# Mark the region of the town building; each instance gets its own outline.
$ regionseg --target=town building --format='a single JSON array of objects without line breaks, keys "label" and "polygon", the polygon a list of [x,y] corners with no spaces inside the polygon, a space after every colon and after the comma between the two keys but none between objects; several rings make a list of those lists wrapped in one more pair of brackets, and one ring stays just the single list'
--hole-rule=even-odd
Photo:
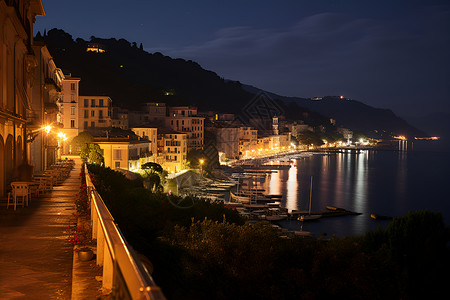
[{"label": "town building", "polygon": [[258,130],[254,129],[253,127],[243,126],[239,128],[239,148],[241,158],[245,158],[253,155],[258,149]]},{"label": "town building", "polygon": [[102,128],[107,127],[112,127],[112,101],[110,97],[106,96],[79,96],[79,113],[78,117],[79,119],[78,124],[80,125],[79,129],[82,131],[86,130],[89,128],[94,128],[98,127]]},{"label": "town building", "polygon": [[112,110],[112,118],[111,123],[112,121],[112,127],[116,127],[121,129],[126,130],[129,128],[128,111],[129,110],[117,107],[113,107]]},{"label": "town building", "polygon": [[34,82],[35,69],[38,64],[33,48],[33,26],[37,16],[45,16],[42,0],[29,0],[26,5],[21,1],[0,1],[0,26],[1,30],[0,39],[0,61],[1,65],[0,72],[0,196],[4,196],[9,185],[14,178],[27,180],[31,176],[32,168],[29,164],[29,153],[28,136],[33,133],[27,130],[27,115],[32,109],[31,104],[33,103],[32,86]]},{"label": "town building", "polygon": [[[35,69],[34,82],[32,89],[32,101],[31,106],[32,110],[28,114],[28,141],[30,145],[30,162],[33,167],[33,172],[38,173],[43,171],[56,162],[59,157],[59,147],[64,141],[65,137],[60,135],[60,129],[63,125],[58,122],[58,107],[57,103],[60,99],[62,86],[62,81],[65,77],[61,69],[57,68],[46,46],[43,41],[35,41],[33,45],[33,50],[38,64]],[[44,126],[48,130],[42,130]]]},{"label": "town building", "polygon": [[240,128],[236,127],[226,127],[222,128],[215,128],[214,132],[216,139],[216,148],[219,153],[219,157],[220,161],[224,161],[228,159],[239,159],[240,147]]},{"label": "town building", "polygon": [[186,133],[178,132],[163,128],[158,131],[158,157],[157,161],[164,169],[170,173],[176,173],[186,168],[187,150],[188,139]]},{"label": "town building", "polygon": [[150,143],[150,147],[149,149],[151,153],[156,155],[158,151],[157,150],[158,131],[158,127],[154,125],[141,125],[143,126],[132,128],[131,130],[138,136],[143,139],[147,139]]},{"label": "town building", "polygon": [[62,154],[66,154],[71,153],[70,141],[79,134],[79,87],[80,77],[73,77],[68,73],[62,81],[62,86],[60,99],[57,103],[59,110],[57,122],[62,124],[62,130],[67,138],[67,142],[62,145]]},{"label": "town building", "polygon": [[165,103],[157,102],[150,102],[142,104],[142,108],[145,113],[146,113],[148,117],[147,121],[153,122],[156,121],[164,121],[167,115],[167,108]]},{"label": "town building", "polygon": [[187,137],[187,151],[198,149],[203,149],[204,141],[204,122],[205,118],[197,115],[197,108],[190,106],[182,106],[180,107],[169,107],[169,115],[166,119],[166,126],[177,132],[186,133]]},{"label": "town building", "polygon": [[139,170],[141,165],[146,162],[151,161],[150,157],[151,157],[149,150],[150,148],[150,144],[148,140],[140,139],[133,137],[95,137],[94,141],[102,150],[104,159],[105,167],[109,167],[112,169],[126,169],[131,171],[135,171]]}]

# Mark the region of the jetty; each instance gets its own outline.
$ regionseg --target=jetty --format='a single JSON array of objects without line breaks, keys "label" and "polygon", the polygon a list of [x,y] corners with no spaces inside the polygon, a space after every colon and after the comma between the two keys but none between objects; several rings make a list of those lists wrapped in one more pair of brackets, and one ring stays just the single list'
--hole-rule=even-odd
[{"label": "jetty", "polygon": [[[342,208],[339,208],[331,206],[326,206],[326,210],[322,211],[313,211],[309,214],[313,215],[321,215],[321,218],[330,217],[334,217],[350,215],[361,215],[362,213],[350,211]],[[308,214],[310,213],[307,211],[294,211],[290,213],[290,217],[299,217],[299,216]]]}]

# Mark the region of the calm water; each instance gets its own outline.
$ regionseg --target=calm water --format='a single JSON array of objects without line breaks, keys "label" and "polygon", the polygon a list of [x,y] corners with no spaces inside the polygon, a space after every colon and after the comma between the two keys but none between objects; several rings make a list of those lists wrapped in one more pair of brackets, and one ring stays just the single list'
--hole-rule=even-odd
[{"label": "calm water", "polygon": [[[450,183],[449,178],[450,156],[449,152],[438,151],[429,145],[421,145],[417,143],[412,148],[409,144],[407,150],[403,151],[367,151],[360,153],[345,153],[326,155],[317,155],[295,160],[289,170],[283,170],[268,176],[264,184],[265,188],[271,193],[284,195],[282,205],[290,210],[296,209],[307,210],[309,203],[311,175],[313,177],[312,200],[312,211],[324,210],[327,205],[334,206],[361,213],[363,215],[326,218],[313,222],[304,222],[303,230],[313,232],[315,236],[326,232],[328,237],[334,234],[339,237],[362,234],[368,230],[375,230],[380,224],[384,227],[388,221],[375,221],[370,218],[371,213],[396,217],[401,216],[412,210],[427,209],[441,212],[447,225],[450,225]],[[279,225],[293,229],[299,229],[301,224],[297,221],[285,221]]]}]

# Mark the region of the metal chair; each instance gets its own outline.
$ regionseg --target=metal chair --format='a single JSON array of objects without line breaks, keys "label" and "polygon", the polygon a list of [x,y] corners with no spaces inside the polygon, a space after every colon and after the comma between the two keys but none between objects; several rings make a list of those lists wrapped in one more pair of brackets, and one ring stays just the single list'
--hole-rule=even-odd
[{"label": "metal chair", "polygon": [[11,185],[12,189],[10,193],[8,193],[8,198],[7,209],[9,209],[10,202],[10,198],[14,204],[14,210],[16,210],[17,203],[18,204],[20,204],[17,199],[21,199],[21,201],[22,207],[27,206],[28,206],[29,198],[29,188],[27,183],[12,182]]}]

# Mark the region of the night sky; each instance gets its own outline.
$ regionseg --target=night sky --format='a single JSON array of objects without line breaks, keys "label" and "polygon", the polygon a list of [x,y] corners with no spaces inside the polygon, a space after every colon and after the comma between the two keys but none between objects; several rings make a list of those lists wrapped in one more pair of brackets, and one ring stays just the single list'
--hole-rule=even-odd
[{"label": "night sky", "polygon": [[399,115],[404,117],[437,112],[450,112],[450,1],[425,0],[331,1],[319,0],[271,1],[261,0],[193,1],[107,0],[49,1],[43,0],[46,17],[37,17],[35,32],[56,27],[65,30],[75,38],[80,37],[87,40],[92,36],[104,38],[123,38],[131,42],[142,43],[146,51],[153,52],[158,51],[168,56],[193,60],[222,77],[240,81],[284,96],[312,97],[330,95],[343,95],[379,108],[389,108]]}]

